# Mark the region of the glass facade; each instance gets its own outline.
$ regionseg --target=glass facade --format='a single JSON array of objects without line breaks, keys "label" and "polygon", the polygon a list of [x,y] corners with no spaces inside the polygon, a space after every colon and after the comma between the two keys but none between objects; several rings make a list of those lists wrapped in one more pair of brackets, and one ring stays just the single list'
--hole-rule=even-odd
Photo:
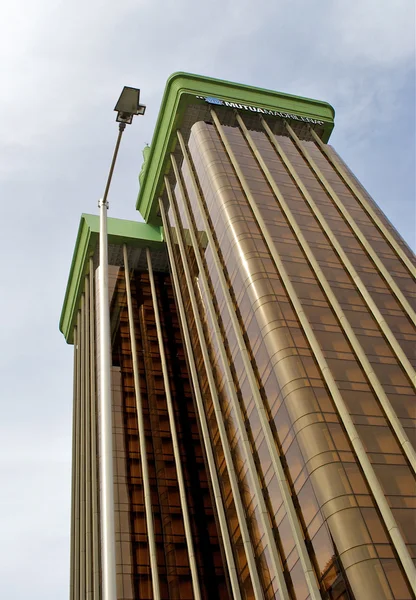
[{"label": "glass facade", "polygon": [[[192,108],[173,134],[172,152],[163,149],[166,165],[153,203],[158,205],[164,240],[163,250],[136,249],[137,241],[119,243],[110,254],[110,301],[112,356],[114,481],[118,600],[149,599],[338,600],[410,600],[415,597],[416,523],[415,281],[416,261],[411,251],[335,151],[322,141],[319,126],[273,116],[222,106],[219,100],[214,107]],[[74,425],[71,550],[71,600],[101,598],[100,570],[99,401],[99,344],[94,276],[97,257],[96,248],[83,275],[74,328]],[[136,256],[129,269],[126,256]]]},{"label": "glass facade", "polygon": [[[201,356],[200,344],[206,344],[228,438],[220,438],[201,357],[200,386],[206,391],[205,406],[220,472],[230,468],[225,462],[223,445],[228,443],[239,482],[241,502],[249,528],[251,546],[264,598],[289,597],[304,599],[317,594],[330,598],[412,598],[400,556],[404,549],[414,558],[416,535],[414,514],[415,480],[411,463],[414,458],[415,400],[410,368],[414,365],[413,283],[405,266],[340,174],[339,169],[352,176],[331,148],[331,161],[313,139],[300,140],[295,133],[275,136],[266,127],[248,131],[241,116],[239,126],[222,125],[214,111],[212,121],[194,123],[187,141],[173,159],[177,165],[163,198],[173,251],[170,258],[178,270],[183,298],[196,356]],[[288,512],[270,446],[270,437],[276,446],[295,515],[301,526],[300,540]],[[245,598],[258,598],[244,548],[237,553],[241,589]],[[360,186],[365,202],[377,213],[407,256],[412,256],[397,234]],[[256,486],[259,481],[273,535],[268,537]],[[306,579],[300,552],[308,553],[316,579]],[[388,533],[391,521],[398,525],[403,545],[397,544]],[[227,478],[223,484],[224,504],[234,497]],[[238,527],[230,532],[236,548],[241,547],[241,533]],[[205,335],[198,337],[195,320],[200,319]],[[278,584],[278,570],[283,571],[286,591]],[[244,438],[248,439],[254,461],[249,460]],[[231,504],[229,522],[239,521]],[[242,360],[242,343],[251,361]],[[374,253],[386,271],[374,265]],[[263,409],[268,418],[259,418]]]},{"label": "glass facade", "polygon": [[[192,576],[172,440],[155,321],[155,314],[148,273],[133,271],[130,283],[134,316],[142,409],[145,432],[153,527],[155,535],[160,598],[194,599]],[[126,294],[125,270],[118,266],[110,266],[109,284],[111,301],[113,422],[114,485],[117,577],[117,596],[118,600],[153,599],[149,539],[146,522],[142,460],[138,436],[138,420]],[[201,598],[230,598],[204,457],[204,452],[200,437],[169,274],[156,272],[154,278],[163,334],[164,349],[174,410],[174,416],[186,493],[185,501],[190,515],[191,532]],[[75,468],[78,472],[80,489],[75,500],[79,516],[72,525],[82,546],[73,549],[73,565],[74,587],[80,590],[79,594],[73,592],[75,598],[100,598],[100,568],[98,555],[94,563],[92,550],[93,510],[93,497],[99,514],[99,476],[96,467],[92,472],[90,460],[86,460],[86,434],[99,436],[99,429],[87,414],[96,407],[90,388],[98,373],[91,377],[86,365],[99,348],[98,327],[93,337],[86,337],[87,325],[89,332],[88,300],[83,295],[75,335],[75,404],[78,421],[75,430],[83,433],[75,441],[79,461]],[[85,487],[87,478],[91,481],[91,474],[95,482],[94,489]],[[95,548],[98,552],[101,545],[96,535]],[[92,546],[87,552],[85,548],[85,540]],[[100,460],[97,444],[95,457]],[[98,519],[94,525],[99,535]],[[94,585],[94,569],[97,577]]]}]

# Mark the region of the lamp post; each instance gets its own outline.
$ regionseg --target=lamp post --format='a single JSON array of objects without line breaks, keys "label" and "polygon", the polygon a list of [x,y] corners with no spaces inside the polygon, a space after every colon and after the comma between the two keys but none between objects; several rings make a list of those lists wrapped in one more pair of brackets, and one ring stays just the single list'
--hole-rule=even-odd
[{"label": "lamp post", "polygon": [[99,340],[100,388],[99,401],[100,463],[101,539],[102,589],[103,600],[117,600],[114,510],[114,495],[112,425],[111,353],[110,320],[108,285],[108,256],[107,215],[108,205],[107,198],[122,136],[126,124],[131,124],[134,115],[144,114],[146,106],[140,105],[140,90],[129,87],[124,87],[114,110],[118,112],[116,120],[119,124],[119,131],[108,176],[103,198],[99,201],[100,215],[99,260]]}]

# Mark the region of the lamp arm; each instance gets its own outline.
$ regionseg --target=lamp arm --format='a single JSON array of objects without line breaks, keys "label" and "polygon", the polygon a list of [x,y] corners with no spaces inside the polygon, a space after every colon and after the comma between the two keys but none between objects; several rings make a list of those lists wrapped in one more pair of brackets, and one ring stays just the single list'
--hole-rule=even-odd
[{"label": "lamp arm", "polygon": [[111,164],[103,197],[100,202],[108,208],[107,199],[108,194],[117,157],[121,140],[122,135],[125,129],[126,124],[121,122],[119,124],[119,131],[115,147]]}]

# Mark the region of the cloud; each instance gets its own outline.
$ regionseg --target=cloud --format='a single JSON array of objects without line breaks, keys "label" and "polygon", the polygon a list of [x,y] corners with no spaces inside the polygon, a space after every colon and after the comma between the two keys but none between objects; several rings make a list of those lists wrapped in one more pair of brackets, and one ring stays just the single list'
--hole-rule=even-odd
[{"label": "cloud", "polygon": [[349,61],[360,67],[360,64],[393,68],[403,61],[409,61],[414,62],[415,42],[414,22],[415,6],[411,0],[397,0],[393,3],[381,3],[376,0],[367,0],[357,3],[346,2],[345,0],[338,0],[327,4],[331,26],[332,38],[338,42],[333,45],[332,59],[336,60],[347,56]]},{"label": "cloud", "polygon": [[[10,461],[8,465],[0,464],[0,477],[8,484],[0,499],[0,508],[2,515],[2,543],[0,593],[2,598],[14,599],[37,598],[47,600],[59,600],[68,598],[68,590],[69,574],[68,570],[69,558],[68,536],[69,530],[69,514],[67,498],[70,493],[70,472],[68,468],[68,456],[64,462],[52,459],[49,450],[42,460],[34,460],[29,457],[20,462]],[[14,490],[20,490],[17,495]]]},{"label": "cloud", "polygon": [[[7,481],[1,514],[5,542],[0,553],[0,593],[3,598],[59,599],[68,597],[70,431],[72,395],[72,352],[57,329],[80,213],[94,212],[104,187],[117,130],[112,110],[123,85],[139,85],[148,112],[125,131],[110,196],[110,216],[136,219],[135,203],[144,144],[151,140],[166,80],[173,71],[184,70],[330,101],[338,111],[332,142],[409,241],[414,236],[414,26],[414,2],[410,0],[380,3],[375,0],[321,2],[297,0],[213,0],[206,4],[189,0],[129,0],[111,1],[5,0],[0,25],[0,56],[2,132],[0,138],[0,182],[3,226],[0,247],[3,293],[0,298],[2,358],[0,373],[2,382],[1,481]],[[24,568],[27,577],[16,580]]]}]

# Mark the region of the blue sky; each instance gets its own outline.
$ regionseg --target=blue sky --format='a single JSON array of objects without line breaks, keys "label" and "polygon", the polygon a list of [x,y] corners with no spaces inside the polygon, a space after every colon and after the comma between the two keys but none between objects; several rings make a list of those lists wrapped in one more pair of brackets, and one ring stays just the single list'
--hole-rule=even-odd
[{"label": "blue sky", "polygon": [[1,271],[3,279],[1,340],[2,418],[0,422],[0,474],[3,492],[0,496],[0,598],[56,600],[68,598],[70,477],[72,389],[72,347],[67,346],[57,328],[77,229],[81,212],[97,212],[97,200],[102,194],[117,132],[112,109],[124,84],[141,88],[147,113],[126,130],[110,195],[110,216],[137,219],[135,208],[143,147],[151,139],[166,79],[174,71],[182,70],[325,100],[336,108],[336,123],[331,142],[407,241],[415,248],[415,41],[413,0],[400,0],[380,6],[380,1],[314,0],[212,0],[208,3],[173,0],[98,0],[65,2],[56,0],[4,0],[0,28],[0,70],[3,82],[0,106],[3,119],[0,140],[0,197],[2,201]]}]

